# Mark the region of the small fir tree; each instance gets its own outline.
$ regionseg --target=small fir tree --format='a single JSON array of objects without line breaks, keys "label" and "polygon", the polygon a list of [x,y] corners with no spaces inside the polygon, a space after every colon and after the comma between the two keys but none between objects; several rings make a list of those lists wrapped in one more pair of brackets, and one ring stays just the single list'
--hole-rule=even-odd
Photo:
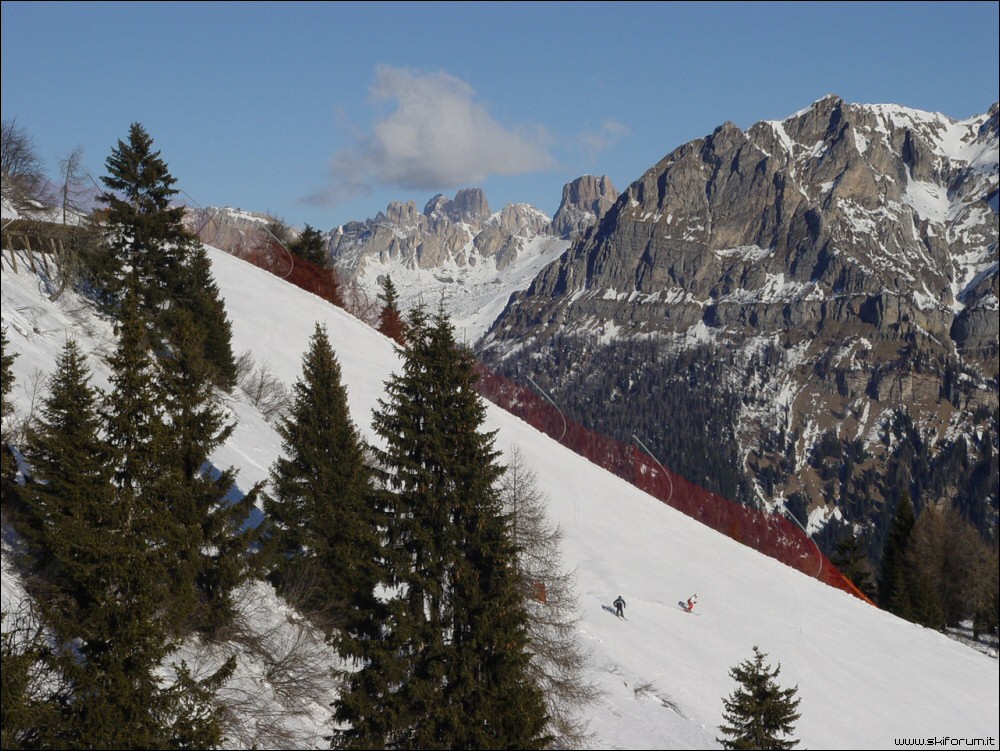
[{"label": "small fir tree", "polygon": [[327,266],[327,253],[326,244],[321,233],[307,223],[298,238],[289,245],[289,250],[294,254],[307,261],[321,267]]},{"label": "small fir tree", "polygon": [[6,418],[12,410],[9,397],[13,389],[14,383],[13,365],[16,355],[9,352],[6,326],[0,330],[0,363],[2,363],[2,399],[0,411],[0,417],[3,421],[2,426],[2,446],[0,446],[0,459],[2,463],[0,467],[0,487],[2,494],[0,501],[6,504],[13,496],[16,490],[15,482],[16,465],[8,447],[10,439]]},{"label": "small fir tree", "polygon": [[876,591],[872,568],[861,541],[853,532],[849,532],[846,536],[837,543],[830,562],[864,594],[871,599],[875,599]]},{"label": "small fir tree", "polygon": [[726,737],[717,739],[725,749],[752,750],[789,749],[795,747],[800,741],[785,738],[794,731],[794,723],[801,715],[796,711],[801,700],[796,698],[797,688],[781,689],[776,680],[780,672],[780,664],[773,670],[763,662],[767,656],[754,646],[752,659],[744,661],[730,670],[730,675],[739,684],[737,689],[724,700],[724,723],[718,727]]},{"label": "small fir tree", "polygon": [[398,295],[391,278],[387,274],[382,283],[382,290],[378,298],[384,305],[379,315],[378,331],[400,344],[404,344],[404,324],[398,306]]},{"label": "small fir tree", "polygon": [[211,264],[204,246],[197,245],[189,251],[182,273],[182,285],[177,297],[178,308],[186,313],[192,321],[196,321],[202,338],[201,348],[210,369],[208,375],[213,385],[229,393],[236,384],[236,366],[232,346],[232,326],[227,315],[220,291],[212,275]]}]

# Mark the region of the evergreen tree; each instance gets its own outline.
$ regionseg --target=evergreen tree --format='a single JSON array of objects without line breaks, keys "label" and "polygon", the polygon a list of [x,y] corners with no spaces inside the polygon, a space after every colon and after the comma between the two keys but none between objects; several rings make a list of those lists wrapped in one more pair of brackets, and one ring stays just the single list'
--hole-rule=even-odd
[{"label": "evergreen tree", "polygon": [[865,595],[874,600],[876,596],[876,591],[872,568],[861,542],[851,530],[847,535],[837,543],[834,553],[831,557],[831,563]]},{"label": "evergreen tree", "polygon": [[169,441],[161,462],[158,488],[169,512],[183,529],[173,550],[178,559],[175,567],[179,614],[184,612],[184,597],[189,593],[188,606],[198,609],[193,625],[202,630],[212,630],[228,622],[232,615],[231,591],[251,574],[253,561],[249,553],[257,538],[257,531],[246,526],[259,490],[259,484],[237,500],[230,494],[235,484],[235,470],[217,471],[208,458],[231,434],[236,425],[227,422],[212,384],[212,366],[204,356],[202,333],[187,314],[176,317],[170,352],[160,359],[160,388]]},{"label": "evergreen tree", "polygon": [[0,458],[3,462],[0,466],[0,487],[2,494],[0,501],[6,504],[15,493],[15,483],[16,467],[8,446],[10,439],[7,428],[6,419],[12,408],[9,399],[14,386],[13,363],[16,355],[9,352],[6,326],[0,329],[0,363],[2,363],[2,400],[0,410],[0,419],[3,419],[2,436],[2,445],[0,445]]},{"label": "evergreen tree", "polygon": [[387,512],[384,584],[391,589],[380,639],[362,640],[354,657],[362,666],[353,674],[335,706],[335,720],[349,727],[334,734],[334,744],[342,747],[443,748],[542,748],[549,740],[544,734],[547,720],[543,698],[530,673],[524,589],[497,484],[504,470],[497,462],[493,433],[480,432],[486,411],[475,389],[474,361],[470,353],[457,347],[451,324],[441,311],[431,322],[419,307],[408,320],[403,371],[386,384],[387,401],[380,401],[372,423],[386,447],[373,450],[384,472],[381,499]]},{"label": "evergreen tree", "polygon": [[139,123],[133,123],[130,128],[128,144],[120,141],[106,162],[109,175],[100,179],[109,190],[99,196],[99,200],[108,205],[108,247],[110,254],[110,274],[106,281],[108,291],[116,301],[120,299],[127,275],[135,276],[142,311],[154,321],[162,309],[178,290],[180,269],[192,244],[192,237],[182,226],[183,208],[170,206],[171,199],[179,192],[172,187],[176,182],[159,152],[153,150],[151,137]]},{"label": "evergreen tree", "polygon": [[879,606],[901,617],[912,620],[913,616],[910,587],[908,586],[906,568],[906,553],[915,521],[912,503],[908,492],[904,491],[899,497],[889,535],[884,548],[878,588],[879,592]]},{"label": "evergreen tree", "polygon": [[318,266],[327,266],[327,251],[326,244],[320,232],[306,223],[304,229],[297,239],[289,245],[289,250],[294,254]]},{"label": "evergreen tree", "polygon": [[59,678],[46,669],[48,645],[44,629],[37,617],[28,610],[15,613],[3,612],[3,631],[0,635],[0,656],[3,660],[0,675],[0,749],[25,749],[41,747],[46,728],[51,728],[57,721],[56,704],[47,698],[59,691]]},{"label": "evergreen tree", "polygon": [[403,335],[404,325],[398,306],[398,295],[391,278],[387,274],[382,283],[382,291],[379,296],[379,300],[383,303],[383,307],[379,315],[378,331],[400,344],[404,343]]},{"label": "evergreen tree", "polygon": [[324,328],[317,324],[303,359],[302,375],[293,388],[293,400],[288,416],[281,420],[278,430],[283,439],[283,452],[270,471],[273,494],[265,498],[264,509],[269,521],[273,548],[278,555],[272,577],[283,593],[298,592],[296,604],[316,617],[325,612],[321,625],[347,630],[354,615],[369,608],[377,577],[372,565],[378,550],[378,523],[369,496],[370,478],[362,443],[349,414],[346,390],[342,383],[340,366]]},{"label": "evergreen tree", "polygon": [[772,671],[763,661],[768,656],[753,646],[753,659],[744,661],[730,670],[730,675],[739,685],[729,697],[723,700],[725,710],[723,717],[725,724],[718,726],[726,738],[717,739],[725,749],[753,750],[788,749],[795,747],[800,741],[784,739],[794,730],[794,723],[801,715],[796,711],[801,700],[795,697],[798,688],[782,689],[776,681],[780,671],[780,665]]},{"label": "evergreen tree", "polygon": [[186,311],[206,332],[202,345],[206,358],[213,366],[212,381],[228,391],[235,383],[235,366],[231,346],[231,329],[203,247],[183,224],[184,208],[171,206],[171,199],[179,192],[172,187],[176,182],[159,152],[153,150],[151,137],[139,123],[132,123],[128,143],[120,141],[106,162],[109,175],[101,180],[109,190],[98,198],[108,206],[107,230],[108,268],[104,274],[105,293],[116,311],[127,287],[134,284],[142,316],[152,323],[152,333],[166,341],[179,324],[176,310]]},{"label": "evergreen tree", "polygon": [[[7,330],[5,326],[0,329],[0,364],[2,364],[2,377],[0,377],[0,382],[2,382],[2,399],[0,413],[1,417],[6,417],[11,409],[9,397],[13,389],[14,380],[13,369],[13,365],[16,355],[10,353],[8,347]],[[5,443],[7,439],[6,430],[4,430],[3,439]]]},{"label": "evergreen tree", "polygon": [[89,374],[78,346],[71,340],[61,354],[38,429],[30,436],[28,456],[37,480],[24,489],[35,523],[28,536],[45,566],[32,592],[56,646],[50,652],[51,665],[64,680],[68,699],[54,701],[60,719],[42,730],[40,745],[69,748],[176,748],[220,740],[216,712],[205,702],[174,689],[163,689],[155,672],[173,645],[164,626],[164,541],[157,536],[162,528],[147,504],[134,504],[116,494],[112,480],[111,451],[101,438],[97,391],[89,385]]},{"label": "evergreen tree", "polygon": [[212,384],[228,392],[236,385],[236,366],[232,346],[232,329],[220,292],[211,272],[211,264],[204,246],[196,245],[189,252],[181,274],[181,287],[176,300],[179,309],[196,322],[202,339],[200,347],[210,368],[208,375]]}]

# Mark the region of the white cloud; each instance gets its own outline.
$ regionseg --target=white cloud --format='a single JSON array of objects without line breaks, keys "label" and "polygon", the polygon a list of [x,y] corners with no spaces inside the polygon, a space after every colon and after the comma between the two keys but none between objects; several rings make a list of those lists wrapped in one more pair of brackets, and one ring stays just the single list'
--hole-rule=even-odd
[{"label": "white cloud", "polygon": [[445,72],[431,73],[380,65],[371,91],[374,102],[394,105],[392,111],[376,121],[370,132],[360,136],[354,146],[335,154],[332,165],[333,193],[354,194],[378,185],[420,190],[439,190],[481,182],[491,175],[514,175],[552,167],[554,161],[546,146],[547,136],[542,128],[506,128],[495,120],[485,105],[474,100],[474,91],[467,83]]}]

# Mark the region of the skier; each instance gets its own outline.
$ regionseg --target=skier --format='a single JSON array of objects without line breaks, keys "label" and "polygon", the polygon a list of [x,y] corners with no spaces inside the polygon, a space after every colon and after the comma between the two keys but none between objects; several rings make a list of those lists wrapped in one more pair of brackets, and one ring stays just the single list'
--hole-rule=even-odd
[{"label": "skier", "polygon": [[692,596],[688,598],[685,608],[684,608],[686,612],[692,612],[695,605],[697,601],[697,594],[693,594]]},{"label": "skier", "polygon": [[626,603],[620,594],[613,603],[616,609],[616,615],[621,618],[624,618],[623,611]]}]

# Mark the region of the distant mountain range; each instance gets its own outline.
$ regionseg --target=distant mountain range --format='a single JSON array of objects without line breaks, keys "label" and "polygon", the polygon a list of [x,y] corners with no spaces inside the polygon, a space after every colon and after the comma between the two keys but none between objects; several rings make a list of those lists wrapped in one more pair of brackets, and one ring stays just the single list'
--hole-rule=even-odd
[{"label": "distant mountain range", "polygon": [[[386,274],[399,290],[402,305],[443,303],[465,338],[489,365],[524,383],[530,375],[577,421],[626,441],[640,434],[663,462],[709,488],[754,505],[789,509],[826,543],[851,532],[866,539],[876,559],[896,496],[908,489],[918,506],[953,501],[985,534],[996,531],[998,498],[998,106],[965,121],[894,105],[854,105],[832,95],[781,121],[760,122],[745,131],[730,123],[671,152],[619,195],[606,177],[583,176],[564,187],[562,204],[552,220],[530,205],[513,203],[494,213],[479,188],[431,198],[420,212],[413,202],[394,202],[375,217],[329,231],[329,257],[343,278],[374,299]],[[218,228],[231,220],[212,218]]]}]

